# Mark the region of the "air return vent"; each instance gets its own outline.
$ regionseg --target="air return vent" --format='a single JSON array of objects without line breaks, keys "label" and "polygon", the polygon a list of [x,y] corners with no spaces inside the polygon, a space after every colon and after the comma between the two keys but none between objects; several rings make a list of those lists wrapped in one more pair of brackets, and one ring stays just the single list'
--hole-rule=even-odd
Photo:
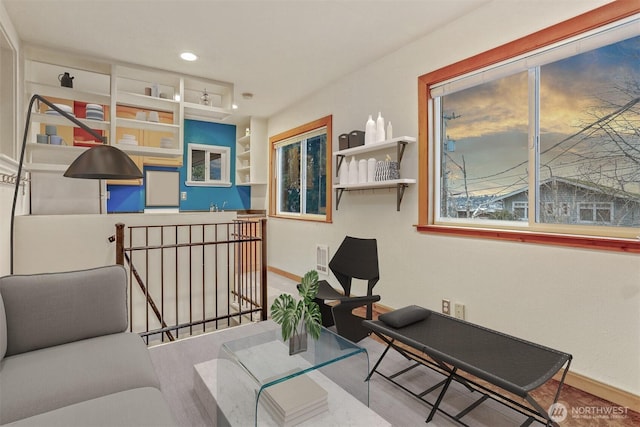
[{"label": "air return vent", "polygon": [[328,275],[329,251],[327,245],[316,245],[316,270],[320,273]]}]

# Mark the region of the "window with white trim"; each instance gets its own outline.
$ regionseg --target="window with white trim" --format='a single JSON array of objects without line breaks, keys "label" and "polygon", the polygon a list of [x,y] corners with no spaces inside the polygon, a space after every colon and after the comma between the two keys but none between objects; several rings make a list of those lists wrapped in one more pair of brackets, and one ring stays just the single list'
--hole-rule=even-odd
[{"label": "window with white trim", "polygon": [[579,221],[585,223],[590,223],[607,224],[611,223],[613,216],[613,203],[586,203],[582,202],[578,204]]},{"label": "window with white trim", "polygon": [[430,148],[437,176],[431,189],[434,204],[433,224],[460,225],[483,228],[496,227],[565,233],[609,236],[613,227],[617,235],[634,237],[640,224],[640,65],[640,19],[635,17],[520,57],[442,82],[430,85],[430,114],[433,125]]},{"label": "window with white trim", "polygon": [[222,146],[188,143],[187,179],[186,186],[223,186],[227,187],[231,186],[230,177],[230,147]]}]

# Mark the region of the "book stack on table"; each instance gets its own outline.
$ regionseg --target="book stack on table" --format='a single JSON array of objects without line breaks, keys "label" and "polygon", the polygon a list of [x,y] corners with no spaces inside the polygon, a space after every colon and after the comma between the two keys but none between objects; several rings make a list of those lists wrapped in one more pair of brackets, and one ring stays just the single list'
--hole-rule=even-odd
[{"label": "book stack on table", "polygon": [[260,399],[260,401],[276,423],[281,426],[290,426],[299,424],[327,410],[328,410],[328,392],[306,375],[300,375],[289,380],[276,384],[265,389]]}]

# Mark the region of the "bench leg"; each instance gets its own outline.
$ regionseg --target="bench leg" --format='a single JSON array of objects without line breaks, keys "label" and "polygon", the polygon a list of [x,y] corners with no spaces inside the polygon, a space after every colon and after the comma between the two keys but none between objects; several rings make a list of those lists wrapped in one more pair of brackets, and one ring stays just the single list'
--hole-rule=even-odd
[{"label": "bench leg", "polygon": [[443,388],[440,393],[427,418],[425,422],[428,423],[432,420],[443,398],[455,375],[457,369],[455,366],[451,371],[449,376],[448,376]]},{"label": "bench leg", "polygon": [[375,373],[377,368],[383,359],[386,355],[388,351],[392,346],[393,340],[391,340],[388,344],[387,346],[378,360],[368,375],[365,380],[365,382],[370,380],[371,376]]}]

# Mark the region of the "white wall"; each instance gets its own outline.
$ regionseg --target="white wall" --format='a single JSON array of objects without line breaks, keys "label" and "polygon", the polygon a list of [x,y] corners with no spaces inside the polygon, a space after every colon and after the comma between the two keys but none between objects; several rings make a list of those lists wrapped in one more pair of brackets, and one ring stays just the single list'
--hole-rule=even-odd
[{"label": "white wall", "polygon": [[[269,222],[268,265],[299,275],[315,266],[315,244],[328,244],[332,253],[346,235],[378,238],[381,279],[374,291],[382,296],[381,303],[395,308],[415,303],[438,311],[442,297],[466,304],[468,320],[568,352],[574,355],[573,371],[629,392],[640,394],[640,262],[636,255],[529,244],[421,234],[413,229],[417,219],[417,185],[406,191],[400,213],[395,210],[395,191],[382,190],[344,193],[338,211],[334,211],[332,225],[271,218]],[[526,35],[601,5],[607,1],[531,1],[496,1],[338,81],[269,119],[269,135],[274,135],[329,114],[333,115],[334,152],[337,148],[337,135],[355,129],[363,129],[368,115],[379,112],[394,125],[394,136],[417,136],[417,76]],[[417,146],[413,143],[407,150],[402,165],[403,177],[417,177]],[[360,283],[353,293],[363,293],[366,288]]]},{"label": "white wall", "polygon": [[193,224],[223,222],[230,222],[236,218],[236,212],[230,212],[168,214],[163,213],[145,214],[73,215],[25,215],[16,217],[15,228],[16,237],[14,273],[21,274],[68,271],[115,264],[115,243],[108,241],[110,236],[115,235],[117,223],[123,223],[127,226],[169,224]]}]

